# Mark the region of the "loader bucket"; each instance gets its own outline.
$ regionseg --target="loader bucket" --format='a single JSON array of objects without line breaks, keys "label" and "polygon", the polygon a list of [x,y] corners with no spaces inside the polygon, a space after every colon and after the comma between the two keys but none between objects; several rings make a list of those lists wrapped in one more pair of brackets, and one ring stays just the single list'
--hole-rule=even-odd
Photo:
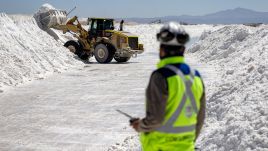
[{"label": "loader bucket", "polygon": [[56,25],[60,24],[64,24],[67,19],[66,15],[66,11],[53,10],[49,10],[48,12],[41,14],[41,19],[40,21],[42,25],[47,27],[49,28]]},{"label": "loader bucket", "polygon": [[34,16],[39,26],[43,29],[47,29],[60,24],[64,24],[65,23],[67,19],[67,15],[66,11],[60,10],[58,10],[54,8],[49,8],[51,9],[42,9],[42,11],[37,12]]}]

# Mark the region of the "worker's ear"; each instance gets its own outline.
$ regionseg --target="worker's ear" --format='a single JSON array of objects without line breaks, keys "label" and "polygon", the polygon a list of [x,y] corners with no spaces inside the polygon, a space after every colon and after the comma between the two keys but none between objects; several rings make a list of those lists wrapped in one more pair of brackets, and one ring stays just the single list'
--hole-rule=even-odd
[{"label": "worker's ear", "polygon": [[163,58],[166,54],[163,47],[160,47],[159,52],[160,50],[159,55],[160,56],[158,57]]}]

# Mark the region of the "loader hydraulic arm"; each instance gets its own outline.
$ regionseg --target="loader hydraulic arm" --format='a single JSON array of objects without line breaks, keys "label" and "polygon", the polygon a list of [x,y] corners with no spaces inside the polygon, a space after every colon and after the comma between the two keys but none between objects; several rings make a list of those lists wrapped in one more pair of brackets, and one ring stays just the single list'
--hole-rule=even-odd
[{"label": "loader hydraulic arm", "polygon": [[66,24],[67,25],[73,25],[75,21],[77,21],[79,25],[78,17],[76,16],[72,17]]},{"label": "loader hydraulic arm", "polygon": [[[66,24],[67,25],[56,25],[51,28],[53,28],[58,30],[62,30],[65,35],[66,32],[70,32],[70,31],[76,34],[77,34],[78,37],[83,38],[84,38],[84,39],[88,37],[88,33],[87,30],[84,29],[79,22],[76,16],[75,16],[69,20]],[[76,25],[72,23],[76,22],[74,21],[77,21],[77,24]]]}]

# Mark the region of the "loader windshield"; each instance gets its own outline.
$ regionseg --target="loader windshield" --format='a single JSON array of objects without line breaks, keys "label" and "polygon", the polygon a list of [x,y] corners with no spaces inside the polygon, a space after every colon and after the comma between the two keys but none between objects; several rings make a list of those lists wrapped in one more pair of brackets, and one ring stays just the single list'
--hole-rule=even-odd
[{"label": "loader windshield", "polygon": [[91,25],[90,29],[94,31],[95,30],[99,31],[106,30],[113,30],[114,28],[113,19],[91,19],[89,22],[90,26]]},{"label": "loader windshield", "polygon": [[104,30],[113,30],[114,29],[113,20],[103,20],[103,27],[100,27]]},{"label": "loader windshield", "polygon": [[94,37],[95,36],[104,36],[103,33],[104,35],[103,31],[106,30],[114,30],[114,28],[113,19],[106,19],[96,18],[92,18],[89,20],[89,24],[91,25],[89,30],[89,34]]}]

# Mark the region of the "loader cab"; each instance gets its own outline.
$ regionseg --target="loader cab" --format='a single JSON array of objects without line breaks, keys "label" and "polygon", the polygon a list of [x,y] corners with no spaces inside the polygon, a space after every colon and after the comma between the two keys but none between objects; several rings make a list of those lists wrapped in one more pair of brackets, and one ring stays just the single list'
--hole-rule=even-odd
[{"label": "loader cab", "polygon": [[88,18],[88,25],[90,25],[88,32],[89,32],[90,37],[104,37],[104,31],[107,30],[114,30],[114,25],[113,21],[114,21],[113,19],[103,18]]}]

